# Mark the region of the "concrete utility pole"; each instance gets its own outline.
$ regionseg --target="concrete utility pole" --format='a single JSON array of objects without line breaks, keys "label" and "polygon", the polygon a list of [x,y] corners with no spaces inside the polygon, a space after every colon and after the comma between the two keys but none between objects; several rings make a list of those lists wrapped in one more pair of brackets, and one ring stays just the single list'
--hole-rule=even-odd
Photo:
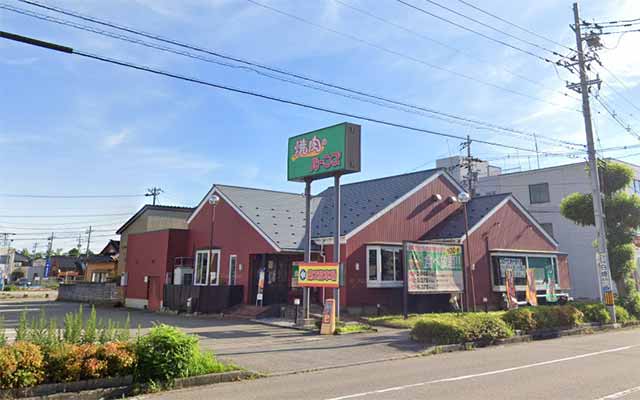
[{"label": "concrete utility pole", "polygon": [[88,230],[86,232],[88,236],[87,242],[87,246],[85,256],[86,259],[89,256],[90,248],[91,235],[92,231],[92,226],[90,226]]},{"label": "concrete utility pole", "polygon": [[574,21],[574,31],[575,31],[580,81],[579,91],[582,97],[582,106],[587,142],[588,159],[591,184],[598,249],[597,258],[597,263],[598,281],[600,288],[601,301],[603,297],[603,294],[609,309],[613,322],[616,323],[616,318],[615,307],[613,302],[611,272],[610,272],[605,225],[605,218],[600,187],[599,175],[597,167],[597,160],[594,143],[589,97],[589,82],[587,76],[585,62],[585,56],[583,50],[583,38],[581,32],[581,23],[579,14],[578,3],[573,3]]},{"label": "concrete utility pole", "polygon": [[[535,146],[536,157],[537,161],[537,168],[540,169],[540,159],[539,154],[537,137],[535,133],[533,133],[534,142]],[[530,166],[529,168],[531,169]]]},{"label": "concrete utility pole", "polygon": [[147,188],[147,193],[144,195],[147,197],[153,197],[153,200],[152,205],[156,205],[156,200],[163,191],[161,188],[157,187],[153,187],[148,189]]}]

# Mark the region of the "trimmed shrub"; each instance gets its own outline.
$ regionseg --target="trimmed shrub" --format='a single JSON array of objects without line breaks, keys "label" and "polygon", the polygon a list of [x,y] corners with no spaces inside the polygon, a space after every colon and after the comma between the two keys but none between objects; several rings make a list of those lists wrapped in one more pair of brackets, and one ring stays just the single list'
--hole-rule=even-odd
[{"label": "trimmed shrub", "polygon": [[27,342],[19,341],[10,346],[4,347],[10,351],[15,359],[16,364],[16,368],[8,377],[8,384],[4,388],[22,388],[36,385],[40,383],[44,380],[44,362],[42,353],[37,345]]},{"label": "trimmed shrub", "polygon": [[82,354],[78,351],[78,346],[66,343],[63,343],[50,349],[46,354],[46,374],[48,382],[70,382],[80,380],[83,366],[83,359]]},{"label": "trimmed shrub", "polygon": [[545,329],[572,328],[578,326],[583,320],[583,314],[575,307],[571,305],[564,305],[560,306],[540,306],[535,309],[534,313],[534,317],[536,321],[536,329]]},{"label": "trimmed shrub", "polygon": [[629,314],[637,319],[640,319],[640,292],[636,291],[627,296],[621,299],[620,304],[627,310]]},{"label": "trimmed shrub", "polygon": [[90,343],[81,345],[77,347],[80,354],[82,361],[81,379],[98,379],[107,376],[108,362],[102,358],[100,352],[101,348],[97,345]]},{"label": "trimmed shrub", "polygon": [[584,321],[605,324],[611,323],[611,318],[609,312],[607,308],[604,304],[600,303],[578,303],[574,305],[583,313],[584,317]]},{"label": "trimmed shrub", "polygon": [[436,344],[450,344],[477,341],[488,343],[494,342],[495,340],[509,337],[513,335],[513,331],[499,316],[482,313],[471,313],[467,314],[454,314],[440,315],[436,317],[418,320],[411,332],[411,336],[414,340]]},{"label": "trimmed shrub", "polygon": [[217,360],[212,352],[201,352],[199,350],[189,364],[188,369],[188,376],[195,376],[207,374],[224,372],[235,369],[235,367],[225,365]]},{"label": "trimmed shrub", "polygon": [[623,324],[636,319],[629,314],[629,313],[625,308],[620,305],[615,305],[616,315],[617,322]]},{"label": "trimmed shrub", "polygon": [[528,332],[536,329],[536,323],[533,310],[528,307],[524,307],[511,310],[505,313],[502,317],[505,322],[514,329],[519,330],[524,332]]},{"label": "trimmed shrub", "polygon": [[104,345],[101,350],[104,359],[107,363],[107,376],[125,376],[133,373],[136,362],[136,358],[133,346],[132,344],[124,342],[112,342]]},{"label": "trimmed shrub", "polygon": [[13,385],[13,377],[15,372],[17,368],[17,363],[16,358],[13,352],[11,347],[5,346],[0,348],[0,388],[11,388]]},{"label": "trimmed shrub", "polygon": [[136,354],[138,361],[134,375],[136,380],[142,383],[157,382],[173,382],[176,378],[188,376],[189,365],[197,353],[198,347],[196,338],[181,331],[177,328],[165,325],[157,325],[150,330],[148,335],[139,339],[136,344]]}]

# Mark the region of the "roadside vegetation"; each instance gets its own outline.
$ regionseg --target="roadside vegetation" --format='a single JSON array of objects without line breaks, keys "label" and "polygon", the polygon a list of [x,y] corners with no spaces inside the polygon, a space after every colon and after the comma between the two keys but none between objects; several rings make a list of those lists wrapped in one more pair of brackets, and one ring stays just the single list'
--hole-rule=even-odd
[{"label": "roadside vegetation", "polygon": [[62,326],[58,327],[57,320],[47,318],[43,309],[37,318],[28,319],[26,311],[22,312],[16,330],[16,341],[8,342],[4,329],[4,321],[0,320],[0,389],[19,389],[46,383],[70,382],[91,379],[132,376],[134,382],[142,389],[169,386],[178,378],[236,370],[236,366],[220,363],[212,353],[200,351],[196,337],[185,333],[174,327],[156,324],[145,337],[138,334],[134,340],[130,336],[129,317],[124,323],[99,320],[94,307],[85,321],[82,305],[78,311],[66,315]]},{"label": "roadside vegetation", "polygon": [[[608,311],[602,303],[575,303],[570,305],[547,305],[535,307],[523,307],[508,311],[465,313],[444,313],[410,314],[406,320],[400,315],[381,316],[368,318],[368,322],[373,325],[407,329],[411,329],[411,338],[417,341],[437,345],[474,342],[489,344],[501,339],[508,338],[519,332],[525,334],[538,331],[570,329],[578,327],[585,323],[610,324],[611,320]],[[617,305],[616,310],[618,322],[624,324],[637,323],[638,315],[621,305]]]}]

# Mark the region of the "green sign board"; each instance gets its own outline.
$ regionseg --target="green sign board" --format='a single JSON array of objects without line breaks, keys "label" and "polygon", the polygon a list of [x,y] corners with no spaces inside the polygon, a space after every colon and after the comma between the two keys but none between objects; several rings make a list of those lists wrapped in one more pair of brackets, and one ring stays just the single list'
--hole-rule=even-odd
[{"label": "green sign board", "polygon": [[462,249],[460,245],[426,243],[404,242],[404,264],[407,268],[407,293],[417,294],[463,292],[464,288],[462,269]]},{"label": "green sign board", "polygon": [[319,179],[339,174],[346,174],[360,171],[360,126],[348,123],[343,123],[289,138],[288,145],[288,181],[302,181]]}]

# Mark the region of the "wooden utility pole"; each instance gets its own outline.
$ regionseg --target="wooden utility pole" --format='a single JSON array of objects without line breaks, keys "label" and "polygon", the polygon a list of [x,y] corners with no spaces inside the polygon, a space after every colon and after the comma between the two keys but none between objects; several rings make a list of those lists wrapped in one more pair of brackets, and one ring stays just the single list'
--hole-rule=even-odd
[{"label": "wooden utility pole", "polygon": [[152,205],[156,205],[156,201],[160,194],[164,192],[163,191],[161,188],[157,187],[154,187],[147,189],[147,193],[144,195],[147,197],[153,197]]}]

